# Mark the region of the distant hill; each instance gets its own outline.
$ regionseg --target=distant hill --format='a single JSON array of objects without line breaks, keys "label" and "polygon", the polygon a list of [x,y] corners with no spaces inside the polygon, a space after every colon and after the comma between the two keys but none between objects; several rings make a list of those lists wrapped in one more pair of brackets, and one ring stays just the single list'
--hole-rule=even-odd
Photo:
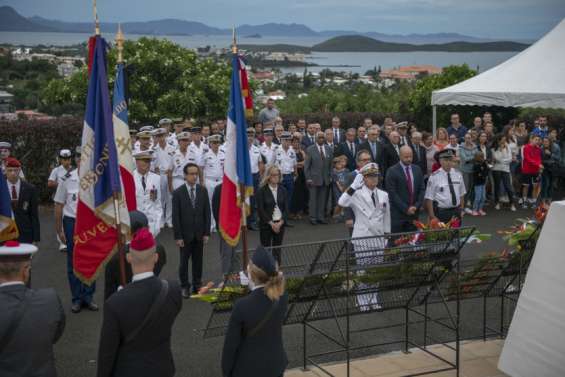
[{"label": "distant hill", "polygon": [[501,51],[521,51],[529,45],[515,42],[486,42],[482,43],[478,42],[454,42],[439,44],[424,44],[420,45],[401,43],[395,43],[385,42],[368,37],[359,35],[351,35],[335,37],[311,47],[311,51],[328,52],[401,52],[424,51],[466,52]]},{"label": "distant hill", "polygon": [[[303,24],[268,23],[260,25],[251,25],[245,24],[236,28],[239,36],[257,35],[273,37],[316,37],[320,38],[345,37],[355,36],[368,38],[369,42],[376,40],[382,43],[410,44],[423,45],[466,42],[474,43],[483,42],[494,42],[494,40],[487,40],[455,33],[413,34],[405,35],[370,32],[361,33],[356,31],[344,30],[338,30],[316,31]],[[47,19],[37,16],[26,18],[19,14],[11,6],[0,6],[0,31],[60,32],[75,33],[93,33],[93,22],[69,22]],[[177,19],[163,19],[143,22],[128,22],[122,23],[123,30],[127,34],[160,35],[231,35],[231,28],[221,28],[209,26],[204,23]],[[117,23],[102,23],[101,28],[103,32],[115,33],[117,29]],[[330,38],[329,45],[320,44],[322,48],[332,48],[333,43],[337,43],[340,50],[346,47],[339,46],[341,42],[333,42]],[[372,44],[358,41],[359,45],[370,50],[378,47],[371,47]],[[452,47],[464,49],[474,47],[460,45]],[[503,45],[503,48],[520,48],[515,46]],[[397,46],[392,49],[396,51],[404,47]],[[407,47],[412,52],[414,47]],[[493,45],[496,50],[499,46]]]},{"label": "distant hill", "polygon": [[313,50],[309,47],[287,44],[273,44],[269,45],[247,44],[239,44],[238,46],[240,50],[243,50],[249,52],[273,52],[296,53],[309,53]]},{"label": "distant hill", "polygon": [[48,26],[38,25],[17,13],[14,9],[8,6],[0,6],[0,31],[16,31],[27,32],[31,31],[44,32],[55,31]]}]

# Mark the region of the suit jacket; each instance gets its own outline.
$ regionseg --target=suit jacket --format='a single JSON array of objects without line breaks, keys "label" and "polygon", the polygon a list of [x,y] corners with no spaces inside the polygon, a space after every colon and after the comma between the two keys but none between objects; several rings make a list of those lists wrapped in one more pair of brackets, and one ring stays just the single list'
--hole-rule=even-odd
[{"label": "suit jacket", "polygon": [[305,149],[316,142],[316,136],[313,137],[314,141],[312,142],[309,137],[308,133],[306,132],[302,138],[301,141],[301,143]]},{"label": "suit jacket", "polygon": [[270,317],[256,333],[250,336],[245,335],[260,323],[274,304],[265,294],[263,288],[257,288],[248,295],[235,302],[226,333],[222,355],[222,369],[224,377],[278,377],[282,375],[288,363],[282,340],[282,326],[284,322],[288,305],[288,293],[283,294],[279,300],[276,308]]},{"label": "suit jacket", "polygon": [[413,164],[419,166],[421,171],[424,175],[427,174],[427,160],[426,149],[425,147],[421,145],[417,146],[413,144],[410,145],[413,151]]},{"label": "suit jacket", "polygon": [[[272,217],[275,207],[275,199],[268,184],[260,188],[256,196],[257,205],[257,209],[259,216],[260,227],[266,229],[270,228],[269,222],[272,221]],[[288,213],[287,209],[289,204],[288,202],[287,193],[284,187],[280,183],[277,188],[277,199],[276,203],[282,214],[282,218],[284,222],[283,226],[287,223]]]},{"label": "suit jacket", "polygon": [[58,341],[62,334],[65,326],[65,314],[59,298],[53,288],[37,290],[29,289],[22,284],[0,287],[0,335],[0,339],[3,339],[7,331],[12,324],[18,309],[25,301],[25,307],[21,321],[5,348],[0,350],[0,374],[4,377],[22,377],[29,376],[56,377],[56,371],[54,362],[53,345]]},{"label": "suit jacket", "polygon": [[142,324],[161,288],[161,282],[156,276],[130,283],[123,289],[111,296],[105,303],[98,357],[98,366],[97,377],[167,377],[175,375],[175,368],[171,348],[171,330],[174,322],[182,306],[181,289],[179,283],[175,281],[169,281],[169,291],[164,303],[158,310],[154,317],[158,320],[150,321],[130,343],[125,343],[125,338]]},{"label": "suit jacket", "polygon": [[380,171],[384,171],[383,167],[384,161],[384,146],[381,142],[376,142],[376,155],[373,154],[369,141],[365,141],[365,142],[359,145],[359,150],[365,150],[369,152],[371,156],[371,161],[378,164]]},{"label": "suit jacket", "polygon": [[[392,143],[385,145],[384,152],[384,159],[382,172],[384,177],[385,175],[387,170],[391,167],[396,164],[400,161],[399,156],[399,154],[394,147]],[[398,148],[402,147],[399,144]]]},{"label": "suit jacket", "polygon": [[406,179],[406,175],[401,164],[397,163],[388,169],[385,178],[385,188],[389,195],[391,206],[391,213],[392,221],[412,220],[417,219],[419,210],[423,205],[425,190],[423,175],[419,167],[413,164],[410,164],[413,182],[413,204],[418,210],[415,215],[409,216],[406,212],[409,207],[409,193]]},{"label": "suit jacket", "polygon": [[345,135],[346,131],[344,129],[340,128],[338,128],[338,137],[336,140],[335,136],[335,132],[333,127],[331,127],[332,133],[334,133],[334,144],[339,144],[345,141]]},{"label": "suit jacket", "polygon": [[[107,300],[113,293],[117,292],[118,288],[121,284],[119,260],[119,253],[115,253],[105,267],[104,294],[104,300]],[[166,261],[166,253],[164,247],[158,242],[156,246],[156,251],[159,256],[158,260],[154,267],[154,274],[158,277]],[[126,260],[125,267],[126,281],[130,283],[133,275],[131,266]],[[126,245],[126,253],[129,252],[129,245]]]},{"label": "suit jacket", "polygon": [[351,171],[355,170],[356,166],[356,154],[359,149],[359,145],[358,144],[354,142],[354,152],[356,153],[352,153],[347,142],[343,142],[338,145],[337,146],[334,152],[334,156],[342,156],[342,155],[346,156],[347,160],[347,168]]},{"label": "suit jacket", "polygon": [[323,145],[325,153],[325,158],[322,160],[319,149],[319,144],[309,146],[306,150],[306,157],[304,167],[304,172],[306,180],[312,180],[314,186],[326,186],[330,184],[331,180],[331,171],[333,155],[331,149],[327,145]]},{"label": "suit jacket", "polygon": [[172,220],[175,240],[183,239],[186,243],[195,239],[200,240],[205,236],[210,236],[211,216],[210,204],[207,191],[200,185],[196,184],[196,207],[193,209],[186,184],[184,184],[173,191],[172,204]]},{"label": "suit jacket", "polygon": [[18,241],[22,243],[40,242],[40,225],[38,213],[38,203],[39,199],[37,189],[32,185],[20,179],[20,190],[17,203],[13,209],[15,221],[18,227],[20,235]]}]

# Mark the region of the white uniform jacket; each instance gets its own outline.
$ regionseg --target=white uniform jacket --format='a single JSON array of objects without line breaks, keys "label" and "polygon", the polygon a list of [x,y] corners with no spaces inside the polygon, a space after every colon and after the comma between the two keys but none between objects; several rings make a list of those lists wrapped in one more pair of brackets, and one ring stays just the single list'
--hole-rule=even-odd
[{"label": "white uniform jacket", "polygon": [[136,170],[133,175],[134,177],[136,192],[137,210],[143,213],[148,217],[149,229],[155,238],[159,234],[161,227],[162,211],[160,181],[160,177],[149,171],[145,177],[145,191],[143,188],[142,181],[142,177]]},{"label": "white uniform jacket", "polygon": [[350,196],[346,190],[341,196],[338,203],[341,207],[350,207],[353,211],[355,215],[355,221],[352,236],[353,238],[360,237],[378,236],[383,234],[390,233],[391,229],[389,197],[387,193],[379,189],[375,189],[378,199],[376,209],[371,198],[371,192],[365,185],[361,189],[357,190]]}]

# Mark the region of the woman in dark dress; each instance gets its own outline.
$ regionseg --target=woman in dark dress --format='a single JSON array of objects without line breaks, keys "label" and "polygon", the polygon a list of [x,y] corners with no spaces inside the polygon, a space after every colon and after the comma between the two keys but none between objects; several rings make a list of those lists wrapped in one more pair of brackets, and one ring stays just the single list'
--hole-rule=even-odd
[{"label": "woman in dark dress", "polygon": [[[266,170],[256,197],[257,203],[257,211],[259,216],[260,238],[261,245],[265,247],[272,247],[279,246],[283,243],[284,232],[288,217],[288,202],[287,193],[284,187],[280,184],[281,176],[281,172],[278,165],[269,165]],[[281,260],[280,249],[274,247],[273,254],[280,266]]]},{"label": "woman in dark dress", "polygon": [[283,274],[278,270],[273,256],[262,247],[258,247],[252,256],[247,269],[252,288],[251,293],[235,302],[228,326],[222,354],[222,369],[224,377],[282,377],[288,362],[282,339],[282,327],[288,307],[288,296],[285,292],[285,284]]},{"label": "woman in dark dress", "polygon": [[306,212],[306,206],[308,202],[308,191],[306,186],[306,182],[304,174],[304,166],[305,154],[302,148],[301,141],[299,136],[294,136],[292,140],[292,146],[296,153],[297,163],[297,177],[294,184],[294,189],[290,205],[291,218],[301,219],[301,214]]}]

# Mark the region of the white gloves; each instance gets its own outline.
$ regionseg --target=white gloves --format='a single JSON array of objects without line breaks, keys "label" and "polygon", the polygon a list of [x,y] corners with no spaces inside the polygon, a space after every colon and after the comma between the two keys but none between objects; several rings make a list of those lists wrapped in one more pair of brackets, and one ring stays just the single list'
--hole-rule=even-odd
[{"label": "white gloves", "polygon": [[363,187],[364,183],[363,175],[359,174],[357,174],[353,182],[350,187],[355,190],[358,190]]}]

